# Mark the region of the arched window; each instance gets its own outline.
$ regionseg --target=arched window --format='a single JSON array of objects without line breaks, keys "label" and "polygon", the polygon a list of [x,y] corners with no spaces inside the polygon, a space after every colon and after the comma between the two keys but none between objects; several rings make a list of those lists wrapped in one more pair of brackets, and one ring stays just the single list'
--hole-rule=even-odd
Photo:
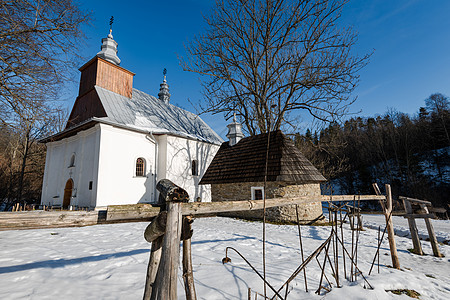
[{"label": "arched window", "polygon": [[145,176],[145,160],[142,158],[138,158],[136,161],[136,177],[141,177]]},{"label": "arched window", "polygon": [[70,161],[69,167],[74,167],[75,165],[75,154],[72,154]]},{"label": "arched window", "polygon": [[196,160],[192,160],[191,169],[192,167],[192,175],[194,176],[198,176],[198,161]]}]

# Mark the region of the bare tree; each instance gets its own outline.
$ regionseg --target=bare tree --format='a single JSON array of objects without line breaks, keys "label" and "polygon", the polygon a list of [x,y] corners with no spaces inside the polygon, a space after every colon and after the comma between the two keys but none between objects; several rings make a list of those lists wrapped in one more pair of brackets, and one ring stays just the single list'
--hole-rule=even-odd
[{"label": "bare tree", "polygon": [[3,111],[0,115],[1,121],[7,124],[14,120],[23,119],[21,115],[29,115],[29,111],[40,108],[42,102],[54,97],[64,80],[68,78],[73,69],[74,58],[77,57],[79,43],[83,35],[80,26],[89,20],[89,15],[79,10],[72,0],[6,0],[0,2],[0,107]]},{"label": "bare tree", "polygon": [[80,27],[89,21],[89,14],[81,11],[73,0],[0,0],[0,129],[8,134],[2,135],[0,149],[0,182],[4,184],[0,190],[1,201],[7,206],[14,202],[25,202],[27,197],[24,193],[29,191],[33,185],[33,195],[39,194],[45,157],[45,147],[36,143],[38,139],[49,133],[54,133],[54,128],[60,124],[61,109],[53,102],[58,96],[66,80],[70,78],[78,57],[78,46],[84,37]]},{"label": "bare tree", "polygon": [[350,92],[354,89],[358,79],[357,72],[368,62],[369,54],[361,57],[351,55],[351,47],[356,43],[357,35],[351,28],[339,28],[338,23],[345,0],[236,0],[222,1],[218,0],[211,16],[206,18],[208,27],[205,32],[194,39],[185,47],[189,58],[181,59],[184,70],[198,73],[207,77],[203,85],[206,102],[201,106],[204,112],[220,113],[224,112],[227,118],[235,111],[243,121],[247,130],[251,135],[278,129],[285,125],[289,126],[290,120],[301,110],[306,111],[315,118],[326,121],[333,121],[346,113],[348,105],[355,99],[350,99]]}]

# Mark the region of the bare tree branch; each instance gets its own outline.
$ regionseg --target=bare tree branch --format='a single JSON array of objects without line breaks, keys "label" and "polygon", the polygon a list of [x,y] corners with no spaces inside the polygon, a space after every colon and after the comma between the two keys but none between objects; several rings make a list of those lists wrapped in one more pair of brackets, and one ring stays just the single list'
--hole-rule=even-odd
[{"label": "bare tree branch", "polygon": [[251,134],[279,129],[291,121],[286,118],[296,116],[287,112],[304,110],[316,118],[326,121],[334,121],[346,113],[348,105],[355,99],[349,98],[358,81],[358,71],[367,64],[370,54],[360,57],[351,55],[351,49],[358,39],[356,34],[351,28],[339,28],[337,24],[347,0],[299,0],[236,0],[218,1],[210,17],[206,18],[208,26],[206,32],[196,37],[186,47],[188,58],[181,58],[181,64],[184,70],[198,73],[206,78],[203,84],[205,101],[202,105],[203,112],[224,113],[228,118],[235,110],[243,121],[247,131]]}]

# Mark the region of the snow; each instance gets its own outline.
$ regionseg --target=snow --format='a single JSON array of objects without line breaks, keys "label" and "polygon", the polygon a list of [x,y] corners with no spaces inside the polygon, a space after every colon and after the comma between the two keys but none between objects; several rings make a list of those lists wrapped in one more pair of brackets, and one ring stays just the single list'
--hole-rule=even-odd
[{"label": "snow", "polygon": [[[75,228],[47,229],[0,232],[0,299],[142,299],[150,246],[142,236],[147,223],[125,223]],[[384,291],[395,289],[413,289],[421,294],[420,299],[450,299],[450,246],[445,244],[439,246],[444,258],[433,257],[430,242],[422,241],[423,251],[429,255],[419,256],[410,253],[407,249],[413,247],[410,238],[397,236],[396,240],[402,271],[386,267],[391,264],[387,239],[382,244],[380,255],[380,275],[375,265],[371,275],[366,276],[376,250],[377,232],[378,225],[384,226],[384,217],[380,215],[364,215],[364,222],[369,228],[359,234],[358,265],[374,289],[364,289],[364,280],[360,277],[353,283],[343,279],[342,265],[340,276],[343,288],[333,287],[330,293],[318,295],[314,293],[319,284],[320,270],[315,259],[307,266],[307,273],[309,292],[305,293],[303,276],[299,275],[292,283],[288,299],[412,299],[404,295],[400,296]],[[247,299],[248,288],[263,294],[263,282],[236,253],[230,250],[231,263],[223,265],[221,261],[225,255],[225,247],[234,247],[244,255],[257,270],[262,270],[262,223],[215,217],[211,218],[200,218],[195,220],[192,247],[195,285],[198,299]],[[301,262],[297,226],[266,224],[266,268],[268,280],[277,290]],[[301,226],[305,258],[324,242],[330,233],[330,226]],[[450,221],[432,220],[433,225],[439,240],[450,240]],[[407,235],[407,222],[395,216],[393,220],[396,231],[401,235]],[[347,249],[351,249],[351,233],[346,223],[344,232]],[[179,269],[178,288],[178,299],[184,299],[184,290]],[[418,225],[420,233],[426,235],[422,225]],[[328,277],[332,282],[331,271],[327,271]],[[322,254],[319,261],[324,262]]]}]

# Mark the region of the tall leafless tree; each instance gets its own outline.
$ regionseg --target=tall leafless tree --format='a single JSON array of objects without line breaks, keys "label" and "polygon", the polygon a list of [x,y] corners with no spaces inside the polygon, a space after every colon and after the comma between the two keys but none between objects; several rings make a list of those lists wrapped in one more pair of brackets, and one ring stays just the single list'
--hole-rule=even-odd
[{"label": "tall leafless tree", "polygon": [[321,120],[332,121],[346,113],[348,105],[354,100],[349,96],[358,81],[357,72],[368,62],[369,54],[361,57],[352,55],[351,49],[357,40],[357,34],[350,28],[341,28],[338,24],[346,0],[233,0],[225,1],[217,0],[211,16],[206,17],[207,27],[204,33],[200,34],[186,46],[188,58],[180,58],[184,70],[198,73],[207,77],[203,84],[205,101],[202,106],[203,112],[224,113],[228,118],[235,110],[243,121],[247,131],[251,135],[270,130],[276,130],[290,123],[300,109]]},{"label": "tall leafless tree", "polygon": [[2,136],[0,148],[0,182],[4,183],[0,192],[0,201],[9,205],[14,202],[26,202],[24,191],[28,190],[31,184],[34,188],[33,194],[40,194],[35,190],[40,188],[45,156],[45,147],[36,144],[37,140],[47,134],[54,132],[54,127],[60,123],[61,109],[53,102],[63,89],[65,81],[69,80],[77,62],[79,46],[84,37],[81,26],[89,21],[90,17],[89,13],[81,11],[74,0],[0,0],[0,129],[6,134]]},{"label": "tall leafless tree", "polygon": [[61,84],[72,74],[74,59],[78,54],[78,45],[83,37],[81,26],[89,20],[89,14],[82,12],[72,0],[5,0],[0,2],[0,106],[2,110],[0,117],[2,122],[7,124],[15,121],[21,123],[24,115],[29,115],[31,110],[42,108],[42,103],[51,98],[61,88]]}]

